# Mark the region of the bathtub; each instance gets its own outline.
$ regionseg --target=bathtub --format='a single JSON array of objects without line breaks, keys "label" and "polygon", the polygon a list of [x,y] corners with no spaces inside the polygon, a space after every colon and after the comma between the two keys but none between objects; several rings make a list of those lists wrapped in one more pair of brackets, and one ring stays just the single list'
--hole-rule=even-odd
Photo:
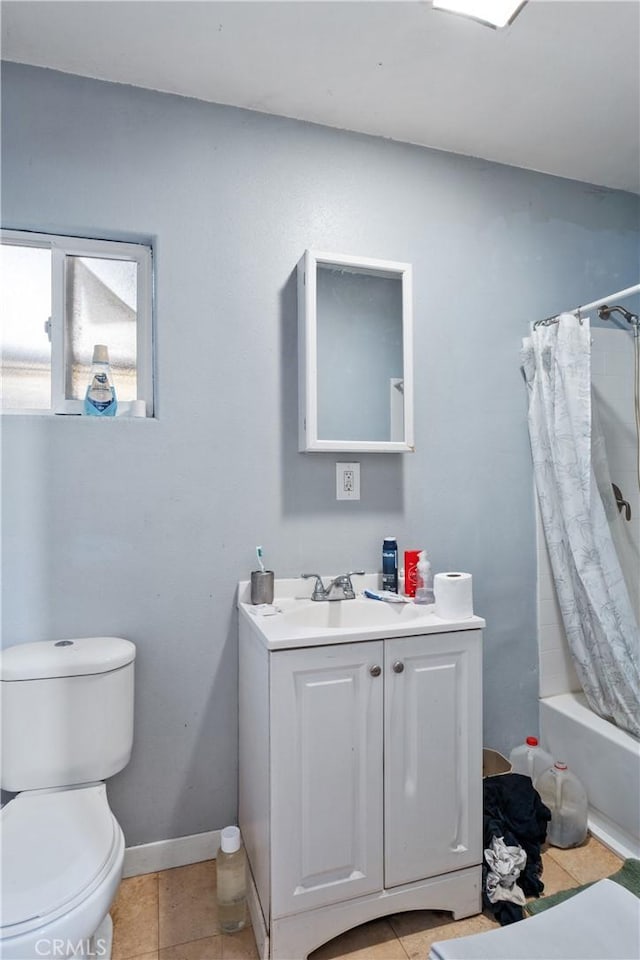
[{"label": "bathtub", "polygon": [[583,693],[571,692],[540,699],[540,724],[541,744],[557,759],[564,760],[585,786],[589,802],[589,827],[592,833],[619,855],[625,857],[640,857],[640,741],[592,712]]}]

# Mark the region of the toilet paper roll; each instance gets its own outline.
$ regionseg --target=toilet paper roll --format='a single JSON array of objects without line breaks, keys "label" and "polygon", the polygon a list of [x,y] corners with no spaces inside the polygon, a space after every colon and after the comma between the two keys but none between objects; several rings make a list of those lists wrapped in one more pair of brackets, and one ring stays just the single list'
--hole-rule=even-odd
[{"label": "toilet paper roll", "polygon": [[434,580],[435,615],[446,620],[463,620],[473,617],[472,579],[471,574],[462,572],[444,572],[435,575]]}]

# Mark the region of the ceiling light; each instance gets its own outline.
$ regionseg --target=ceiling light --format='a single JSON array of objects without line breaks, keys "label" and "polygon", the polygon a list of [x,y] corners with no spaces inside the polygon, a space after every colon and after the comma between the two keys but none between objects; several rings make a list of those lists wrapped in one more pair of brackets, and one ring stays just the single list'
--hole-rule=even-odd
[{"label": "ceiling light", "polygon": [[433,0],[433,8],[456,13],[469,17],[496,28],[506,27],[514,18],[527,0]]}]

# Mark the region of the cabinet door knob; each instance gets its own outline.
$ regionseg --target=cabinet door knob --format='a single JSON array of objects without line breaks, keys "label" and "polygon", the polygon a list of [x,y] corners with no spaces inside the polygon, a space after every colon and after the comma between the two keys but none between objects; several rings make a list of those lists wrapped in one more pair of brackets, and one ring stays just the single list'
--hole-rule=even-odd
[{"label": "cabinet door knob", "polygon": [[378,665],[374,665],[369,668],[370,675],[374,677],[379,677],[382,671],[380,666]]},{"label": "cabinet door knob", "polygon": [[404,663],[398,660],[393,663],[393,671],[398,674],[403,672],[404,670]]}]

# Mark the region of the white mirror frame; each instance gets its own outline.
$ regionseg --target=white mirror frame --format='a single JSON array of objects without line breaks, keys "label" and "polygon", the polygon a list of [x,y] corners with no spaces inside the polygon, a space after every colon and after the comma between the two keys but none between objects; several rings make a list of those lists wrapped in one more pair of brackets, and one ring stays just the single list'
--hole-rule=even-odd
[{"label": "white mirror frame", "polygon": [[[370,452],[401,453],[414,451],[413,416],[413,325],[412,302],[412,269],[411,264],[307,250],[298,264],[298,351],[299,373],[299,451],[304,452]],[[378,276],[400,278],[402,286],[402,303],[404,440],[400,441],[336,440],[318,438],[317,349],[317,264],[328,264]]]}]

